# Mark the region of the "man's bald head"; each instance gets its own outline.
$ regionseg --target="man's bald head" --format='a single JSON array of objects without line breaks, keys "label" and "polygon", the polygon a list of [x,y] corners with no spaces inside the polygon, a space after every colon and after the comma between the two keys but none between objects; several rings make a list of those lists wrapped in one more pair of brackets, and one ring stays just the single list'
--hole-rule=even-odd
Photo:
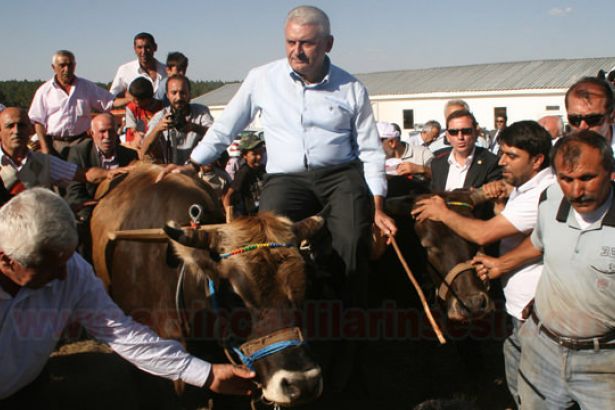
[{"label": "man's bald head", "polygon": [[32,125],[27,113],[24,109],[16,107],[8,107],[0,113],[0,142],[5,153],[12,157],[15,155],[23,155],[27,150],[27,146],[32,130]]},{"label": "man's bald head", "polygon": [[94,117],[91,122],[91,126],[92,138],[98,150],[106,156],[110,156],[114,155],[118,144],[118,138],[114,118],[110,113],[103,113]]}]

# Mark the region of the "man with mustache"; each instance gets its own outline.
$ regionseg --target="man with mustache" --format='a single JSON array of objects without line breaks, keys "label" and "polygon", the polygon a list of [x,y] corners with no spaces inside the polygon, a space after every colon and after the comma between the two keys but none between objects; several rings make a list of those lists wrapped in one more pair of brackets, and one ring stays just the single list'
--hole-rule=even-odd
[{"label": "man with mustache", "polygon": [[35,130],[40,142],[41,150],[45,153],[51,153],[66,159],[70,147],[77,144],[87,137],[86,133],[90,126],[91,112],[108,112],[114,104],[118,107],[122,102],[114,103],[114,96],[106,90],[88,80],[75,76],[76,62],[74,54],[67,50],[59,50],[54,54],[51,65],[54,72],[54,77],[39,87],[34,96],[28,114],[31,120],[35,125]]},{"label": "man with mustache", "polygon": [[553,169],[563,195],[551,195],[549,189],[542,194],[538,212],[538,223],[532,234],[513,250],[497,259],[481,256],[474,258],[480,274],[497,277],[527,263],[543,259],[544,267],[536,289],[535,302],[530,317],[520,329],[519,336],[522,352],[519,371],[519,394],[524,408],[535,409],[569,408],[575,401],[581,408],[594,409],[612,408],[615,404],[615,391],[612,387],[615,373],[615,220],[614,183],[609,179],[615,165],[612,151],[603,136],[587,129],[559,140],[553,149]]},{"label": "man with mustache", "polygon": [[[500,255],[512,249],[531,233],[537,223],[538,202],[540,195],[555,179],[549,165],[549,155],[551,148],[551,138],[547,131],[534,121],[522,121],[513,124],[499,133],[500,153],[499,164],[502,168],[503,180],[493,182],[483,186],[484,193],[497,200],[507,198],[506,204],[502,212],[488,220],[484,220],[465,217],[449,209],[441,197],[435,196],[418,202],[416,209],[412,213],[418,221],[429,219],[442,222],[459,235],[482,246],[500,241]],[[542,263],[533,263],[512,271],[501,277],[502,286],[506,300],[506,309],[511,319],[513,326],[512,334],[506,340],[503,347],[506,369],[506,377],[510,391],[518,406],[517,377],[520,354],[518,335],[518,330],[523,322],[522,311],[534,296],[535,289],[542,270]]]}]

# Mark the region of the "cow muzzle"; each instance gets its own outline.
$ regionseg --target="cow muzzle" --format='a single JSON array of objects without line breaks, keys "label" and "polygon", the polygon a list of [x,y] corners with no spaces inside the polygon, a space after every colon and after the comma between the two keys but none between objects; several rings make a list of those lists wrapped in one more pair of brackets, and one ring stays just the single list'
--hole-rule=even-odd
[{"label": "cow muzzle", "polygon": [[265,401],[286,407],[294,406],[312,401],[319,397],[322,392],[323,386],[321,369],[309,356],[300,328],[285,328],[257,339],[251,340],[234,349],[236,353],[244,364],[255,371],[262,384],[262,394]]}]

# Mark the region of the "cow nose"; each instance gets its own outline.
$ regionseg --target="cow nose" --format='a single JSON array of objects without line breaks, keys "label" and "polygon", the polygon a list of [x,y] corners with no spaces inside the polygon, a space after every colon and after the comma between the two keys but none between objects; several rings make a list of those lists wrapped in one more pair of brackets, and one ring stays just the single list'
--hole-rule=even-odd
[{"label": "cow nose", "polygon": [[301,395],[301,391],[297,384],[286,378],[283,378],[280,383],[282,389],[285,395],[291,399],[293,401],[297,400],[300,396]]}]

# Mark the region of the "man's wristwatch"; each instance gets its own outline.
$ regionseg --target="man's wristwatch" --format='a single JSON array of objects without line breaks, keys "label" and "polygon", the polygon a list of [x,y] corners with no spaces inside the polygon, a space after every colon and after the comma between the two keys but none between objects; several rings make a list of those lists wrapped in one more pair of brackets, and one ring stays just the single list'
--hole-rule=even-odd
[{"label": "man's wristwatch", "polygon": [[185,165],[191,165],[195,173],[198,173],[200,169],[200,165],[196,163],[190,159],[188,159]]}]

